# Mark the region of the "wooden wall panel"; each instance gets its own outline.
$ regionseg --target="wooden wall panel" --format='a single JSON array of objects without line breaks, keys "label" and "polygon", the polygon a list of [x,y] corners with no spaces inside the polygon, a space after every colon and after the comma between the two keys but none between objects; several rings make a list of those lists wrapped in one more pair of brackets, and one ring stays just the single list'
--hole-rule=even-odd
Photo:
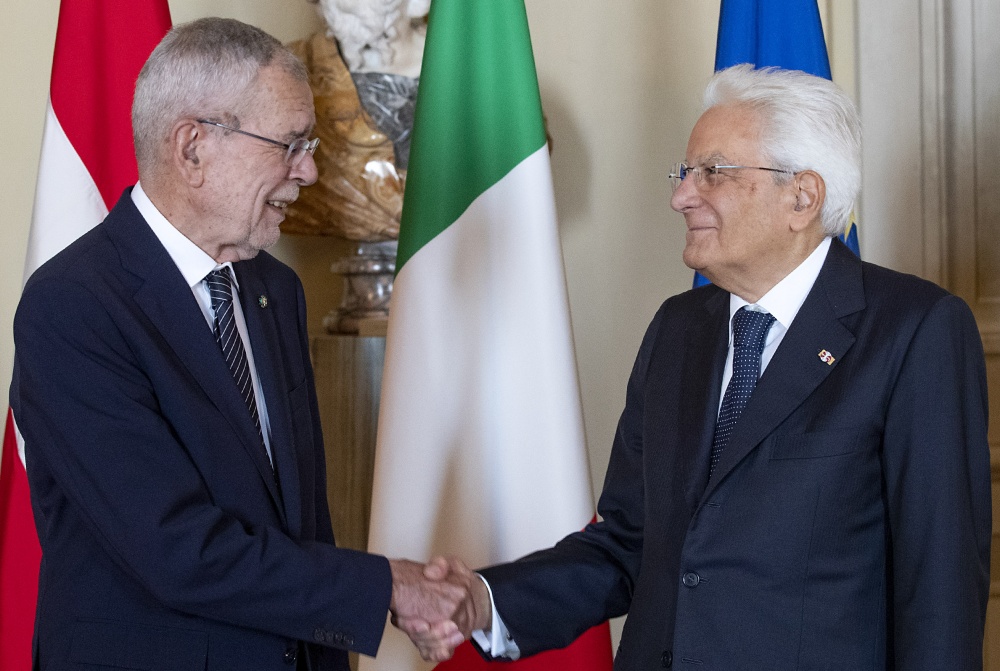
[{"label": "wooden wall panel", "polygon": [[339,546],[366,551],[370,515],[376,432],[385,344],[385,338],[331,335],[323,335],[312,338],[311,345],[321,419],[325,443],[328,498],[335,536]]}]

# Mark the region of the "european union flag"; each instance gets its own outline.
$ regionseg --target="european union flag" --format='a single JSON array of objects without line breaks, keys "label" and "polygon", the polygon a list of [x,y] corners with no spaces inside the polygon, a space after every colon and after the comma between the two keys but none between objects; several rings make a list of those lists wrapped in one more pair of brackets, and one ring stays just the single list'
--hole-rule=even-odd
[{"label": "european union flag", "polygon": [[715,69],[719,70],[742,63],[751,63],[758,67],[772,66],[803,71],[830,79],[830,66],[816,0],[722,0],[716,54]]},{"label": "european union flag", "polygon": [[[816,0],[722,0],[720,14],[715,65],[716,70],[743,63],[750,63],[758,67],[773,66],[804,71],[827,79],[831,78],[829,60]],[[857,230],[853,216],[842,239],[855,254],[859,254]],[[694,286],[708,285],[708,280],[696,272]]]}]

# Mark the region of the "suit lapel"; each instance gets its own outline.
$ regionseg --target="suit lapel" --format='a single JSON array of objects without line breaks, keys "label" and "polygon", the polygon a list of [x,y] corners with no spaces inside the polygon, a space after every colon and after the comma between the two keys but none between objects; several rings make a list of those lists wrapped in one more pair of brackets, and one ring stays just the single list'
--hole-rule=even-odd
[{"label": "suit lapel", "polygon": [[687,475],[686,500],[693,511],[703,494],[708,477],[709,456],[719,402],[721,381],[728,344],[728,293],[720,290],[705,303],[705,311],[692,318],[685,333],[684,351],[688,353],[681,372],[681,394],[678,445],[684,449]]},{"label": "suit lapel", "polygon": [[281,512],[280,496],[271,473],[271,466],[260,448],[257,432],[209,327],[190,289],[167,252],[132,204],[129,189],[115,208],[117,216],[108,218],[108,234],[121,251],[122,266],[143,281],[133,297],[139,307],[156,328],[187,370],[226,420],[255,465],[277,508]]},{"label": "suit lapel", "polygon": [[[855,342],[855,335],[841,322],[842,318],[864,308],[861,261],[835,239],[817,280],[767,367],[737,424],[705,492],[706,499],[735,467],[741,461],[783,422],[827,377]],[[835,360],[829,365],[819,356],[823,350],[833,353]]]},{"label": "suit lapel", "polygon": [[265,399],[270,427],[270,440],[272,456],[276,463],[288,528],[292,537],[299,537],[301,530],[301,507],[300,484],[294,445],[291,413],[288,401],[288,390],[278,383],[286,377],[278,370],[281,341],[274,307],[270,305],[271,296],[263,279],[254,269],[252,262],[245,262],[234,265],[241,288],[241,302],[253,351],[255,365]]}]

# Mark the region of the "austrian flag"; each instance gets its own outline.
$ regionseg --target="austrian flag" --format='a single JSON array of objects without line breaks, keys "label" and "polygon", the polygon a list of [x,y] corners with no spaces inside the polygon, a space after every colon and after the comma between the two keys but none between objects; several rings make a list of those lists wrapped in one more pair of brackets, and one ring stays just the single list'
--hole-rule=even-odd
[{"label": "austrian flag", "polygon": [[[25,268],[25,277],[80,235],[100,222],[125,188],[137,180],[130,119],[132,92],[139,69],[171,25],[167,0],[61,0],[48,105],[45,120],[39,170]],[[25,465],[31,450],[20,441],[13,417],[8,410],[0,473],[0,668],[4,671],[26,671],[32,667],[32,640],[40,551],[31,512]]]}]

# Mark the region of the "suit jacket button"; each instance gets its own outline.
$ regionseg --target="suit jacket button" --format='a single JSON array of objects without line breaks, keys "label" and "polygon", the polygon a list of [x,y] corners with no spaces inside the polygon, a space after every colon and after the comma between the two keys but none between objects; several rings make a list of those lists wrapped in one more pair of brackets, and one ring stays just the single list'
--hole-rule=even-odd
[{"label": "suit jacket button", "polygon": [[664,668],[670,668],[672,665],[672,651],[668,650],[662,653],[661,660],[661,666]]},{"label": "suit jacket button", "polygon": [[283,658],[284,663],[288,665],[292,665],[296,664],[297,658],[297,648],[290,648],[285,651]]},{"label": "suit jacket button", "polygon": [[352,635],[348,634],[343,637],[343,641],[345,646],[350,647],[354,645],[354,638]]},{"label": "suit jacket button", "polygon": [[700,583],[701,579],[697,573],[693,572],[688,572],[683,575],[682,579],[682,583],[687,587],[691,588],[695,587]]},{"label": "suit jacket button", "polygon": [[314,638],[317,642],[322,643],[326,642],[327,638],[327,632],[321,628],[316,628],[314,631]]}]

